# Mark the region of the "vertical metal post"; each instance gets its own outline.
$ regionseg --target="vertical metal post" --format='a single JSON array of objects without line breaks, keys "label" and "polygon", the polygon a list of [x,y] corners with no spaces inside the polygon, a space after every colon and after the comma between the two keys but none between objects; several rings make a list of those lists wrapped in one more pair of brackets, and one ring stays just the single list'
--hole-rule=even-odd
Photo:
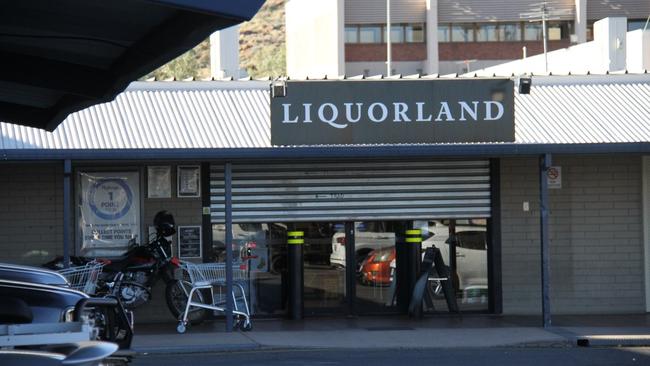
[{"label": "vertical metal post", "polygon": [[542,296],[542,307],[543,327],[547,328],[551,326],[550,291],[550,260],[549,237],[548,216],[549,218],[549,198],[547,176],[547,171],[551,165],[551,154],[545,154],[540,157],[540,161],[539,165],[540,169],[540,232],[541,258],[541,274]]},{"label": "vertical metal post", "polygon": [[70,158],[69,159],[64,160],[64,171],[63,194],[63,253],[64,267],[69,269],[70,263],[70,243],[71,237],[70,233],[71,221],[71,180],[72,171]]},{"label": "vertical metal post", "polygon": [[289,317],[293,320],[299,320],[303,318],[304,305],[303,298],[304,277],[303,260],[304,232],[296,230],[291,230],[287,232],[288,255],[289,271]]},{"label": "vertical metal post", "polygon": [[348,308],[348,316],[356,316],[356,307],[355,303],[356,297],[356,268],[355,235],[354,222],[345,222],[345,247],[346,257],[345,261],[346,265],[345,270],[346,275],[345,279],[346,287],[346,297]]},{"label": "vertical metal post", "polygon": [[202,242],[203,250],[202,249],[203,256],[202,261],[207,262],[211,255],[212,247],[213,243],[212,226],[211,204],[210,183],[210,163],[206,162],[201,162],[201,184],[202,216],[202,236],[203,244]]},{"label": "vertical metal post", "polygon": [[546,25],[547,9],[546,4],[545,2],[542,6],[542,17],[543,39],[543,46],[544,56],[545,68],[545,72],[548,73],[548,67],[547,46],[547,23]]},{"label": "vertical metal post", "polygon": [[226,332],[231,332],[234,324],[233,313],[234,304],[232,296],[233,286],[233,274],[232,270],[233,264],[233,255],[232,214],[232,167],[231,163],[226,163],[225,166],[224,178],[225,190],[225,225],[226,235],[225,239],[226,251],[226,326]]},{"label": "vertical metal post", "polygon": [[391,30],[391,19],[390,0],[386,0],[387,4],[387,29],[386,33],[387,51],[387,75],[389,78],[392,74],[392,53]]}]

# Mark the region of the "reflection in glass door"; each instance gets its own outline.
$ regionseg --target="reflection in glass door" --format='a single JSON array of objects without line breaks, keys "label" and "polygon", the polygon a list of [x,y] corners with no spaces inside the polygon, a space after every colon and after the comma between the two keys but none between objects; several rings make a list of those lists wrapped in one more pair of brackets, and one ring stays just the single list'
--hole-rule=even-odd
[{"label": "reflection in glass door", "polygon": [[300,223],[294,224],[296,230],[304,231],[303,266],[304,286],[303,290],[304,310],[304,315],[333,314],[345,312],[345,270],[340,264],[339,253],[333,249],[336,244],[345,241],[344,223],[315,222],[313,223]]},{"label": "reflection in glass door", "polygon": [[[451,280],[455,290],[456,300],[461,311],[488,311],[487,252],[487,219],[456,219],[454,220],[443,220],[415,221],[414,226],[422,230],[423,239],[422,250],[434,246],[440,250],[443,259],[452,272]],[[439,281],[429,281],[430,290],[430,298],[424,303],[429,305],[424,309],[430,312],[447,311],[447,306]]]},{"label": "reflection in glass door", "polygon": [[365,221],[354,223],[355,229],[354,251],[355,255],[354,262],[356,269],[356,309],[359,314],[366,314],[392,312],[396,312],[396,263],[395,236],[396,223],[388,221]]}]

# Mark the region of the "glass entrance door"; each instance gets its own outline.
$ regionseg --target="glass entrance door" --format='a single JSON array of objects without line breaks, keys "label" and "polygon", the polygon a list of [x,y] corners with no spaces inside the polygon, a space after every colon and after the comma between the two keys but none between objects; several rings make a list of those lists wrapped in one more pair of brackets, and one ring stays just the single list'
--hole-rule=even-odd
[{"label": "glass entrance door", "polygon": [[397,311],[396,292],[396,233],[397,227],[404,226],[392,221],[364,221],[354,223],[355,230],[354,249],[355,256],[348,263],[352,262],[356,269],[356,291],[355,308],[358,314],[392,313]]},{"label": "glass entrance door", "polygon": [[295,223],[296,230],[304,231],[303,262],[303,283],[304,315],[341,314],[346,312],[345,293],[345,270],[340,264],[346,257],[340,258],[340,253],[334,251],[335,243],[345,242],[344,223],[315,222],[311,223]]}]

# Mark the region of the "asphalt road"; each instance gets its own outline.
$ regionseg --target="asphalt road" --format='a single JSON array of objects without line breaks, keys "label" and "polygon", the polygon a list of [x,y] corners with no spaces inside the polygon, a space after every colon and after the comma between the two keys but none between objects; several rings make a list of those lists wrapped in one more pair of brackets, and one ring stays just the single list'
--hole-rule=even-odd
[{"label": "asphalt road", "polygon": [[138,357],[132,362],[131,366],[198,365],[269,366],[293,366],[297,365],[336,366],[340,365],[401,366],[431,365],[442,366],[486,366],[490,365],[507,366],[537,365],[544,366],[580,366],[633,365],[637,366],[650,365],[650,348],[477,348],[473,349],[395,350],[313,350],[236,352],[208,354],[146,355]]}]

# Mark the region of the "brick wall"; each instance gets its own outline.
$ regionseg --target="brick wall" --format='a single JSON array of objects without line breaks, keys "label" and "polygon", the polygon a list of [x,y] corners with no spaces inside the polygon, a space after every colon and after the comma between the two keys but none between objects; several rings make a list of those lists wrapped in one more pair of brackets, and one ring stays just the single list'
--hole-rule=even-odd
[{"label": "brick wall", "polygon": [[57,255],[62,255],[63,244],[63,163],[59,164],[0,164],[0,243],[1,247],[0,261],[5,262],[33,265],[41,264]]},{"label": "brick wall", "polygon": [[[507,60],[520,59],[522,56],[522,47],[527,46],[527,56],[531,56],[543,53],[543,46],[542,42],[534,42],[470,42],[466,43],[456,42],[449,42],[439,43],[439,60],[443,61],[466,60],[470,59],[485,60]],[[561,41],[548,41],[548,50],[551,51],[571,46],[569,40]]]},{"label": "brick wall", "polygon": [[[645,312],[641,186],[641,158],[637,156],[591,157],[577,157],[555,156],[552,164],[562,166],[562,189],[550,190],[551,289],[551,308],[553,314],[587,313],[622,313]],[[501,160],[502,247],[503,251],[503,310],[505,314],[540,314],[540,271],[538,167],[535,158],[508,158]],[[522,201],[530,201],[530,212],[522,212]]]},{"label": "brick wall", "polygon": [[[385,61],[387,53],[386,44],[357,44],[345,44],[345,61],[348,62],[373,61]],[[392,51],[393,61],[421,61],[427,59],[426,47],[426,43],[400,43],[392,45]]]},{"label": "brick wall", "polygon": [[[174,216],[177,226],[190,225],[201,225],[202,221],[202,203],[200,197],[186,198],[177,198],[177,173],[176,175],[177,165],[171,165],[172,173],[172,198],[146,198],[146,180],[142,191],[145,196],[144,203],[144,220],[143,224],[146,228],[153,225],[153,218],[158,211],[165,210],[171,212]],[[161,280],[152,290],[152,301],[137,309],[135,313],[135,318],[138,323],[157,322],[171,322],[172,330],[175,319],[171,315],[167,307],[165,300],[165,284]],[[174,235],[172,244],[174,255],[178,256],[177,247],[177,235]],[[146,165],[145,167],[145,179],[146,177]]]}]

